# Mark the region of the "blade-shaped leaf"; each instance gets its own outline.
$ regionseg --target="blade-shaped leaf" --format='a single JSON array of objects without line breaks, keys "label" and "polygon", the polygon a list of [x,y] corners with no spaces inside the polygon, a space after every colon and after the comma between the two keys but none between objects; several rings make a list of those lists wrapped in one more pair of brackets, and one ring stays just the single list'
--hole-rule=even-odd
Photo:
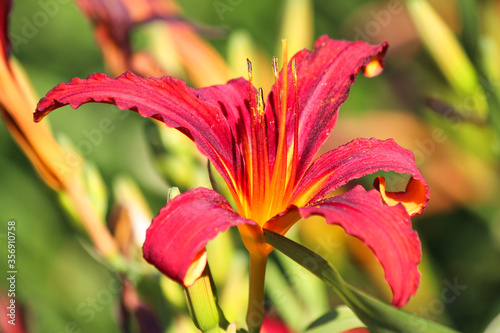
[{"label": "blade-shaped leaf", "polygon": [[298,329],[303,327],[304,322],[309,322],[313,317],[307,318],[307,312],[302,305],[301,300],[297,297],[297,293],[292,283],[289,283],[287,279],[293,278],[287,271],[283,272],[273,260],[269,260],[267,264],[266,273],[266,288],[269,294],[271,300],[280,314],[280,317],[286,322],[288,327]]},{"label": "blade-shaped leaf", "polygon": [[278,234],[268,230],[264,230],[264,234],[268,243],[278,250],[314,274],[322,280],[336,292],[346,304],[373,333],[382,332],[428,333],[450,333],[456,331],[419,317],[403,310],[398,309],[369,296],[345,282],[339,274],[325,259],[308,249]]},{"label": "blade-shaped leaf", "polygon": [[305,332],[308,333],[341,333],[347,330],[355,328],[364,327],[364,325],[354,313],[351,309],[344,305],[341,305],[331,310],[317,319],[308,326]]},{"label": "blade-shaped leaf", "polygon": [[409,13],[412,19],[420,38],[443,73],[455,90],[463,94],[473,94],[477,92],[478,84],[478,77],[474,67],[463,48],[450,28],[426,0],[408,0],[407,3]]},{"label": "blade-shaped leaf", "polygon": [[481,39],[480,32],[480,22],[479,5],[477,1],[471,0],[459,0],[460,15],[461,17],[463,26],[461,40],[464,46],[464,48],[471,60],[473,64],[477,66],[479,64],[480,58],[479,43]]}]

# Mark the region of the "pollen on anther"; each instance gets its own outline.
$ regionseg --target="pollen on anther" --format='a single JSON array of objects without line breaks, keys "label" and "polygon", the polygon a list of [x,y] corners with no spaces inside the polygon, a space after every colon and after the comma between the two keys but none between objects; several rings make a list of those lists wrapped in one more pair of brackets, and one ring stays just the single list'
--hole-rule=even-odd
[{"label": "pollen on anther", "polygon": [[265,109],[264,102],[263,92],[262,88],[259,88],[257,96],[257,106],[259,116],[264,114],[264,107]]},{"label": "pollen on anther", "polygon": [[296,60],[295,57],[292,61],[292,71],[294,83],[296,84],[298,80],[297,77],[297,69]]},{"label": "pollen on anther", "polygon": [[278,59],[275,57],[273,57],[273,71],[275,78],[275,80],[278,80]]},{"label": "pollen on anther", "polygon": [[248,75],[250,81],[252,80],[253,76],[252,62],[247,58]]}]

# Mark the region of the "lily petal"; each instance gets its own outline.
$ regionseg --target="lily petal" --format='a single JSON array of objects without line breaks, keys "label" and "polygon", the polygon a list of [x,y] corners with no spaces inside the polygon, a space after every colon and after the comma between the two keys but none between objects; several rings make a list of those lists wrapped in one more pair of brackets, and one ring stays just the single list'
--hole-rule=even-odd
[{"label": "lily petal", "polygon": [[412,230],[410,218],[402,205],[388,206],[382,203],[380,192],[375,190],[367,191],[359,185],[344,194],[322,200],[306,207],[298,208],[302,217],[306,218],[312,215],[319,215],[324,217],[327,223],[341,226],[347,233],[360,239],[372,250],[385,270],[385,277],[393,292],[392,304],[399,307],[405,305],[410,297],[416,292],[420,279],[420,274],[417,269],[421,256],[420,242],[417,233]]},{"label": "lily petal", "polygon": [[[247,80],[240,78],[229,81],[226,85],[218,85],[197,89],[197,93],[205,100],[211,101],[218,106],[226,118],[232,133],[233,144],[237,145],[239,150],[242,154],[246,153],[252,139],[251,134],[251,122],[249,106],[249,98],[256,95],[257,91]],[[245,168],[239,166],[243,165],[243,160],[234,160],[236,183],[244,186],[244,182],[247,178],[243,175]],[[234,157],[243,157],[240,155]]]},{"label": "lily petal", "polygon": [[[412,152],[397,145],[393,139],[383,140],[371,139],[358,139],[322,155],[313,162],[296,189],[292,199],[294,204],[302,206],[320,199],[330,192],[354,179],[382,170],[408,174],[412,176],[410,181],[412,185],[407,187],[407,193],[396,196],[391,194],[385,195],[385,187],[381,188],[384,193],[384,200],[388,204],[396,204],[401,201],[406,201],[411,207],[408,214],[415,215],[421,212],[429,200],[429,190],[426,182],[417,167]],[[390,196],[392,201],[387,201]]]},{"label": "lily petal", "polygon": [[232,132],[239,145],[240,145],[243,139],[242,134],[245,136],[249,134],[251,124],[249,104],[249,100],[250,96],[256,97],[257,91],[253,86],[250,86],[248,81],[242,78],[230,80],[227,84],[222,85],[210,86],[202,88],[196,90],[197,94],[205,99],[217,104],[227,118]]},{"label": "lily petal", "polygon": [[[355,76],[361,69],[365,74],[365,68],[369,69],[365,75],[373,76],[379,73],[383,67],[383,57],[389,44],[383,43],[377,46],[373,46],[361,41],[357,42],[340,41],[331,39],[325,35],[316,40],[313,51],[303,50],[295,55],[289,63],[287,93],[287,103],[289,111],[287,116],[288,146],[293,143],[294,113],[293,115],[294,105],[298,103],[298,119],[299,135],[297,177],[301,176],[329,135],[335,124],[340,106],[347,98],[350,87],[355,81]],[[282,77],[279,82],[273,86],[266,107],[266,114],[269,119],[273,118],[272,106],[276,104],[275,98],[280,95]],[[277,133],[275,127],[270,126],[268,133],[270,140],[270,146],[269,151],[273,151],[271,146],[273,141],[277,142]],[[297,88],[294,83],[293,66],[294,60],[296,64]]]},{"label": "lily petal", "polygon": [[224,178],[228,185],[234,190],[234,178],[236,171],[240,169],[237,163],[241,160],[239,151],[234,145],[230,127],[226,116],[219,106],[200,97],[205,91],[198,92],[188,86],[181,80],[171,77],[143,79],[132,73],[128,72],[115,79],[101,73],[96,73],[85,79],[75,78],[69,82],[60,84],[47,93],[39,102],[34,116],[35,121],[39,122],[47,114],[53,110],[69,104],[75,109],[86,103],[93,102],[113,104],[123,110],[129,109],[138,112],[141,116],[154,118],[163,122],[168,126],[178,129],[192,139],[197,145],[199,150],[208,157],[218,171]]},{"label": "lily petal", "polygon": [[254,221],[243,218],[236,213],[222,196],[215,191],[204,188],[197,188],[177,196],[161,209],[159,213],[154,219],[146,234],[146,238],[143,248],[144,258],[163,273],[174,280],[186,286],[191,285],[201,274],[206,264],[206,258],[205,247],[208,242],[230,227],[245,224],[256,225]]},{"label": "lily petal", "polygon": [[[401,203],[412,217],[413,216],[421,213],[427,202],[428,201],[422,202],[422,198],[425,198],[428,191],[427,185],[413,178],[410,179],[404,192],[390,192],[386,191],[385,180],[383,177],[377,177],[374,182],[374,187],[379,190],[385,203],[392,206]],[[428,192],[427,197],[428,199]]]},{"label": "lily petal", "polygon": [[0,36],[0,45],[2,49],[0,51],[0,55],[4,58],[2,63],[8,63],[8,57],[10,52],[11,46],[10,40],[8,36],[8,16],[10,12],[12,5],[12,0],[4,0],[0,5],[0,27],[1,31]]}]

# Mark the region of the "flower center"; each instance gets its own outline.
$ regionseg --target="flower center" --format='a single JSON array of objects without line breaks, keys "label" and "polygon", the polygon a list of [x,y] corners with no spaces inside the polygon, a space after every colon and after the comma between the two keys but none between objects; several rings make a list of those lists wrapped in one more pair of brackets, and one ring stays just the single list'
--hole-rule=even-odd
[{"label": "flower center", "polygon": [[[252,63],[248,60],[250,120],[251,118],[250,131],[245,147],[244,158],[246,172],[246,186],[242,191],[239,199],[242,207],[242,215],[255,221],[262,226],[266,221],[287,208],[295,185],[298,143],[298,90],[296,70],[296,64],[294,60],[291,67],[294,89],[290,97],[288,89],[289,73],[286,46],[286,41],[283,41],[283,60],[282,71],[278,74],[278,63],[277,58],[273,58],[273,68],[275,79],[275,84],[271,96],[272,108],[266,108],[261,88],[255,95],[252,83],[253,76]],[[270,144],[269,140],[275,140],[276,144]],[[274,125],[274,119],[277,119],[277,126]],[[288,140],[292,134],[292,141]],[[287,105],[291,105],[290,110]]]}]

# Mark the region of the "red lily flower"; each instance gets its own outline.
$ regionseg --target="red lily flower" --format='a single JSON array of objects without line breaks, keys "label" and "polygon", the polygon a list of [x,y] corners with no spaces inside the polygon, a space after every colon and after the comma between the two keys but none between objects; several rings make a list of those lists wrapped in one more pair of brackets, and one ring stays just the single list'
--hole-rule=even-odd
[{"label": "red lily flower", "polygon": [[[217,192],[203,188],[193,189],[176,197],[160,210],[148,231],[143,249],[145,258],[166,275],[187,286],[198,278],[206,264],[205,245],[219,233],[232,226],[238,226],[244,242],[250,253],[250,306],[248,319],[263,301],[263,286],[266,258],[272,247],[265,242],[263,228],[283,234],[298,220],[313,215],[323,216],[327,223],[341,226],[347,233],[360,239],[373,250],[385,270],[386,279],[392,288],[394,305],[402,307],[416,290],[420,276],[417,267],[421,256],[419,239],[411,227],[410,216],[421,212],[428,200],[428,188],[414,161],[413,154],[397,145],[393,140],[358,139],[313,159],[335,125],[340,105],[344,102],[359,70],[370,77],[381,73],[387,44],[372,46],[362,42],[335,41],[323,35],[317,40],[313,51],[301,50],[288,63],[285,51],[283,69],[278,73],[276,59],[273,64],[276,80],[266,101],[261,90],[253,88],[251,63],[249,62],[249,81],[240,78],[221,85],[192,90],[181,80],[171,77],[143,79],[131,73],[126,73],[115,79],[99,73],[84,79],[77,78],[54,87],[39,103],[34,118],[38,122],[50,111],[68,104],[75,108],[87,102],[109,103],[161,121],[185,133],[208,158],[227,183],[236,205],[237,211]],[[412,175],[405,193],[386,193],[384,178],[377,180],[379,190],[365,190],[360,185],[341,195],[324,198],[328,193],[351,180],[381,170],[392,171]]]}]

